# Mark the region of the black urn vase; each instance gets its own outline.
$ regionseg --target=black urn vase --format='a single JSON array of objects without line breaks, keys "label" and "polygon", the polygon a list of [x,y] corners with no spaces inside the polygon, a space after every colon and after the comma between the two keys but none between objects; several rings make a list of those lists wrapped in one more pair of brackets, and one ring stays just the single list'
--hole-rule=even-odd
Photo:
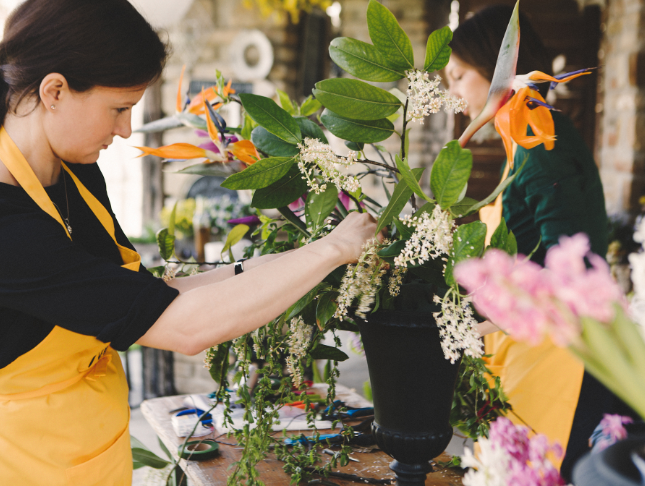
[{"label": "black urn vase", "polygon": [[406,313],[398,311],[378,311],[362,319],[357,319],[367,359],[374,405],[374,418],[372,432],[379,447],[395,460],[389,466],[395,472],[398,486],[424,486],[427,473],[432,472],[431,460],[443,452],[451,440],[452,432],[449,419],[459,363],[451,364],[444,356],[440,343],[439,330],[431,313]]}]

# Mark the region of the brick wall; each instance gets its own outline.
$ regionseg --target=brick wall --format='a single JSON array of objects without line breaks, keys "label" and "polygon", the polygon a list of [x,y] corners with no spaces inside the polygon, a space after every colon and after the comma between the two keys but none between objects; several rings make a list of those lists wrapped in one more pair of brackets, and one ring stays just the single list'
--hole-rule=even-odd
[{"label": "brick wall", "polygon": [[604,186],[608,212],[636,211],[638,198],[645,193],[645,176],[644,172],[645,150],[643,138],[645,134],[645,41],[645,0],[610,0],[603,13],[603,40],[599,55],[602,67],[597,109],[598,115],[598,140],[596,150]]}]

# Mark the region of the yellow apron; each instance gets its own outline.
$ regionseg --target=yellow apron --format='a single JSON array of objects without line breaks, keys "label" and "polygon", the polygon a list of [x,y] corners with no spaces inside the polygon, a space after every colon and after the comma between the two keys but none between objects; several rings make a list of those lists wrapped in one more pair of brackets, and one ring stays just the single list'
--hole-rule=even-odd
[{"label": "yellow apron", "polygon": [[[493,356],[485,361],[493,375],[500,377],[502,386],[514,410],[507,417],[516,424],[527,425],[536,432],[546,435],[551,442],[557,441],[566,451],[581,388],[584,370],[583,364],[571,355],[567,349],[555,346],[548,338],[539,346],[532,347],[526,344],[516,342],[501,331],[484,336],[485,353]],[[502,218],[502,192],[495,201],[480,210],[480,220],[487,224],[487,245]],[[508,176],[510,164],[507,163],[502,177],[502,181]],[[552,462],[559,468],[563,459],[552,458]],[[514,143],[513,155],[517,147]]]},{"label": "yellow apron", "polygon": [[[86,486],[130,486],[132,479],[132,461],[129,432],[128,386],[118,353],[108,345],[93,337],[78,334],[56,326],[41,343],[0,371],[0,483],[9,485]],[[58,212],[31,168],[5,130],[0,128],[0,159],[31,198],[67,230]],[[135,252],[116,243],[114,222],[107,210],[63,163],[62,167],[73,180],[82,197],[118,246],[126,269],[138,271],[141,257]]]}]

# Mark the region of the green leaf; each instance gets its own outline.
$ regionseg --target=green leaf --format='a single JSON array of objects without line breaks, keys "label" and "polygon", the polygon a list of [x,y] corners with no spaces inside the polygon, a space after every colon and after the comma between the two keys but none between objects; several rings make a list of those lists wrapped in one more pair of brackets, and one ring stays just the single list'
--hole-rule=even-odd
[{"label": "green leaf", "polygon": [[446,145],[440,152],[432,167],[431,176],[431,188],[437,202],[443,209],[447,209],[458,201],[464,187],[469,179],[472,167],[472,154],[470,150],[461,148],[458,141],[454,140]]},{"label": "green leaf", "polygon": [[223,248],[221,252],[223,254],[228,251],[244,237],[250,228],[248,225],[243,224],[239,224],[234,226],[228,234]]},{"label": "green leaf", "polygon": [[323,359],[335,361],[344,361],[348,359],[348,355],[338,348],[325,345],[319,343],[314,349],[310,351],[310,355],[312,359]]},{"label": "green leaf", "polygon": [[295,161],[295,157],[276,157],[270,158],[262,159],[244,169],[240,172],[229,176],[220,186],[233,190],[252,189],[260,189],[268,186],[285,176]]},{"label": "green leaf", "polygon": [[223,178],[230,176],[231,174],[230,170],[225,170],[223,165],[220,163],[199,163],[184,168],[180,170],[173,172],[176,173],[206,176],[225,177]]},{"label": "green leaf", "polygon": [[307,227],[313,229],[314,231],[324,225],[325,218],[329,216],[335,207],[338,199],[338,191],[335,185],[328,183],[325,191],[317,194],[313,191],[310,191],[307,197],[305,209],[305,214],[307,223]]},{"label": "green leaf", "polygon": [[469,258],[480,256],[484,247],[487,228],[485,224],[480,221],[476,221],[471,223],[460,226],[453,236],[453,249],[452,253],[448,259],[445,272],[445,280],[448,285],[455,286],[456,284],[453,274],[454,267],[460,262]]},{"label": "green leaf", "polygon": [[402,161],[398,154],[395,157],[396,164],[398,169],[399,169],[402,180],[414,193],[425,200],[429,202],[435,202],[425,194],[421,188],[416,178],[413,174],[409,166],[407,161],[407,157]]},{"label": "green leaf", "polygon": [[388,139],[394,132],[394,126],[390,121],[385,118],[377,120],[353,120],[345,118],[327,109],[322,112],[321,121],[326,128],[334,135],[341,139],[358,143],[375,143]]},{"label": "green leaf", "polygon": [[316,321],[319,328],[323,328],[336,312],[337,306],[337,299],[340,293],[333,291],[322,294],[319,299],[316,309]]},{"label": "green leaf", "polygon": [[462,200],[455,204],[450,207],[450,212],[455,218],[459,218],[464,217],[473,205],[478,203],[476,200],[465,196]]},{"label": "green leaf", "polygon": [[272,100],[266,97],[242,92],[239,96],[246,112],[254,121],[267,130],[288,143],[295,144],[299,143],[302,139],[299,127],[296,122],[290,114],[281,108]]},{"label": "green leaf", "polygon": [[261,209],[271,209],[286,206],[304,194],[307,189],[307,184],[296,164],[293,164],[285,176],[267,187],[256,190],[253,196],[251,206]]},{"label": "green leaf", "polygon": [[300,114],[303,116],[310,116],[319,111],[322,107],[321,103],[310,95],[305,100],[302,104],[300,108]]},{"label": "green leaf", "polygon": [[401,27],[393,14],[385,7],[375,0],[370,0],[367,11],[367,21],[370,38],[375,46],[383,55],[391,66],[400,71],[414,68],[414,62],[412,45],[408,37]]},{"label": "green leaf", "polygon": [[168,228],[163,228],[157,232],[156,237],[157,243],[159,248],[159,252],[161,256],[164,260],[169,260],[174,253],[175,236],[170,234]]},{"label": "green leaf", "polygon": [[168,234],[174,237],[175,235],[175,225],[176,217],[177,201],[174,205],[170,215],[169,220]]},{"label": "green leaf", "polygon": [[396,112],[402,105],[397,97],[382,89],[356,79],[340,78],[322,80],[316,84],[313,92],[317,99],[327,108],[343,117],[358,120],[376,120],[384,118]]},{"label": "green leaf", "polygon": [[244,121],[243,126],[241,130],[241,135],[244,139],[249,140],[250,140],[253,129],[255,124],[252,119],[247,115],[249,114],[244,113]]},{"label": "green leaf", "polygon": [[358,152],[360,152],[364,150],[364,143],[355,142],[349,141],[344,141],[345,145],[351,150]]},{"label": "green leaf", "polygon": [[329,143],[324,133],[320,127],[315,123],[311,120],[305,117],[294,117],[300,129],[301,133],[303,139],[308,138],[317,139],[326,144]]},{"label": "green leaf", "polygon": [[411,237],[414,232],[414,228],[410,227],[406,225],[398,218],[394,218],[394,223],[400,236],[400,240],[407,240]]},{"label": "green leaf", "polygon": [[290,114],[293,115],[297,114],[295,109],[287,93],[279,89],[276,89],[280,103],[281,107]]},{"label": "green leaf", "polygon": [[413,216],[420,217],[423,213],[428,212],[426,213],[431,213],[433,212],[436,205],[434,202],[427,202],[413,214]]},{"label": "green leaf", "polygon": [[291,319],[301,313],[306,306],[313,301],[316,296],[320,293],[321,289],[329,288],[328,284],[324,283],[319,284],[302,297],[295,303],[292,306],[288,308],[285,314],[285,319],[287,320]]},{"label": "green leaf", "polygon": [[509,255],[516,255],[518,252],[517,241],[515,236],[512,231],[511,231],[508,236],[507,242],[506,251]]},{"label": "green leaf", "polygon": [[232,342],[228,341],[229,342],[222,343],[218,345],[215,352],[215,356],[211,360],[211,365],[209,372],[212,378],[216,383],[221,384],[229,367],[229,352]]},{"label": "green leaf", "polygon": [[162,277],[165,271],[165,266],[161,265],[162,266],[151,267],[147,268],[148,272],[149,272],[154,276],[158,278]]},{"label": "green leaf", "polygon": [[150,450],[137,447],[132,447],[132,453],[133,461],[135,461],[156,469],[162,469],[171,463],[168,461],[161,458],[155,454]]},{"label": "green leaf", "polygon": [[135,470],[139,469],[143,467],[146,467],[146,465],[140,462],[133,460],[133,470]]},{"label": "green leaf", "polygon": [[375,46],[352,38],[342,37],[337,37],[331,43],[329,49],[330,57],[337,65],[350,74],[355,77],[366,81],[381,82],[387,82],[396,81],[405,77],[404,72],[393,68],[387,60]]},{"label": "green leaf", "polygon": [[[382,212],[379,218],[376,233],[377,234],[393,220],[393,218],[398,216],[401,212],[412,195],[412,191],[406,183],[400,183],[396,185],[389,202],[386,208]],[[425,169],[423,168],[417,168],[412,170],[413,176],[417,181],[420,180]]]},{"label": "green leaf", "polygon": [[449,44],[453,37],[452,30],[447,25],[441,29],[432,32],[427,41],[426,54],[424,65],[424,71],[431,73],[432,72],[441,70],[447,65],[452,51]]},{"label": "green leaf", "polygon": [[274,135],[262,127],[259,126],[252,130],[251,140],[258,150],[271,156],[275,156],[292,157],[300,153],[296,145],[288,143]]},{"label": "green leaf", "polygon": [[398,240],[393,243],[387,247],[381,250],[377,253],[379,257],[386,259],[392,259],[400,254],[404,247],[405,247],[406,241],[402,240]]},{"label": "green leaf", "polygon": [[170,452],[160,437],[157,437],[159,446],[169,459],[172,461],[172,456]]},{"label": "green leaf", "polygon": [[508,237],[509,236],[506,222],[503,217],[500,223],[493,233],[489,246],[493,248],[501,249],[505,251],[507,247]]}]

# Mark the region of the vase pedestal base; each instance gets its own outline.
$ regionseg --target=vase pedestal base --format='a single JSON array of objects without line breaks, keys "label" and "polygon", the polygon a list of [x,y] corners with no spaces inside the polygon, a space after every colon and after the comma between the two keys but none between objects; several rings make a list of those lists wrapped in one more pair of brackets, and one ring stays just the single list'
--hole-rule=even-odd
[{"label": "vase pedestal base", "polygon": [[424,486],[426,481],[427,474],[434,471],[429,462],[421,464],[407,464],[394,460],[390,465],[390,469],[396,473],[396,486]]}]

